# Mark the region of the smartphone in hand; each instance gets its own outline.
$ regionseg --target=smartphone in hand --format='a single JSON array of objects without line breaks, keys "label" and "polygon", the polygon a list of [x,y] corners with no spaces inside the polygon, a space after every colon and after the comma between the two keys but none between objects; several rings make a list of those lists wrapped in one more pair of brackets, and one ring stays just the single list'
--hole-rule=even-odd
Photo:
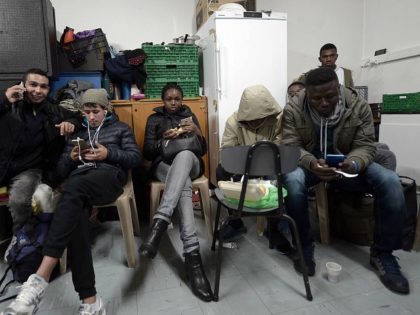
[{"label": "smartphone in hand", "polygon": [[193,121],[192,118],[192,116],[185,118],[180,120],[180,126],[181,126],[185,125]]},{"label": "smartphone in hand", "polygon": [[14,93],[13,94],[12,96],[18,100],[23,100],[24,98],[24,92],[23,90],[25,89],[23,82],[20,82],[19,87],[23,88],[21,89],[24,89]]},{"label": "smartphone in hand", "polygon": [[339,167],[339,163],[343,162],[346,158],[346,156],[341,154],[327,154],[326,159],[326,164],[330,167]]},{"label": "smartphone in hand", "polygon": [[89,148],[88,144],[87,143],[84,139],[77,137],[77,138],[72,140],[72,142],[75,142],[75,145],[79,146],[80,150],[84,150]]}]

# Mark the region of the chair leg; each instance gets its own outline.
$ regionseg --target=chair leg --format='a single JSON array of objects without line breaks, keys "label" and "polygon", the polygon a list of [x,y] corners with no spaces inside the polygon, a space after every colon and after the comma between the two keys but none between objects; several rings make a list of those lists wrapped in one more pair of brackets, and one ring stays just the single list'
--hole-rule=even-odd
[{"label": "chair leg", "polygon": [[127,262],[129,268],[135,268],[137,263],[137,254],[133,228],[133,221],[131,216],[130,203],[128,198],[120,198],[116,200],[116,204],[119,215],[125,247]]},{"label": "chair leg", "polygon": [[222,257],[223,241],[224,243],[223,237],[223,233],[221,233],[221,232],[228,222],[229,221],[223,221],[218,234],[218,252],[216,266],[215,284],[214,293],[214,301],[218,301],[219,299],[219,288],[220,284],[221,268]]},{"label": "chair leg", "polygon": [[151,184],[150,195],[150,215],[149,222],[151,227],[153,223],[153,217],[155,212],[159,205],[160,199],[160,194],[162,187],[161,183],[153,183]]},{"label": "chair leg", "polygon": [[211,248],[212,251],[215,251],[215,249],[216,235],[218,228],[220,216],[221,204],[218,202],[217,210],[216,215],[215,221],[213,234],[213,238]]},{"label": "chair leg", "polygon": [[316,205],[318,216],[320,232],[321,243],[326,244],[330,244],[330,229],[329,216],[328,201],[327,190],[325,186],[325,182],[319,182],[315,187],[316,201]]},{"label": "chair leg", "polygon": [[140,234],[140,228],[138,215],[136,202],[134,194],[133,194],[130,199],[130,204],[131,214],[133,222],[134,235],[139,236]]},{"label": "chair leg", "polygon": [[201,202],[202,210],[204,213],[205,224],[206,224],[208,235],[209,240],[213,239],[212,238],[213,233],[212,214],[212,210],[210,205],[208,185],[201,185],[206,187],[200,187],[199,192],[200,190],[200,198]]},{"label": "chair leg", "polygon": [[256,228],[258,236],[263,236],[266,223],[265,217],[263,216],[257,216],[256,219],[256,224],[257,228]]},{"label": "chair leg", "polygon": [[62,274],[66,273],[67,269],[67,248],[66,248],[63,253],[62,257],[59,260],[59,268],[60,274]]},{"label": "chair leg", "polygon": [[306,297],[308,301],[312,301],[313,297],[311,291],[308,277],[307,270],[305,266],[304,258],[301,244],[299,235],[295,221],[289,216],[285,214],[281,215],[289,222],[289,225],[292,231],[294,239],[295,239],[297,250],[298,250],[299,258],[301,266],[302,274],[306,292]]}]

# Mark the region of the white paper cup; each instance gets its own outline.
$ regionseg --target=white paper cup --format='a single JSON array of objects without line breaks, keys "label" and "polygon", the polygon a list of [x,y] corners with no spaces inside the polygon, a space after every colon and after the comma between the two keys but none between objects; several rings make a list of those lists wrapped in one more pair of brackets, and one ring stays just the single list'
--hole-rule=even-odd
[{"label": "white paper cup", "polygon": [[327,262],[326,264],[328,279],[329,281],[334,283],[338,282],[340,273],[341,273],[342,267],[338,263],[332,262]]}]

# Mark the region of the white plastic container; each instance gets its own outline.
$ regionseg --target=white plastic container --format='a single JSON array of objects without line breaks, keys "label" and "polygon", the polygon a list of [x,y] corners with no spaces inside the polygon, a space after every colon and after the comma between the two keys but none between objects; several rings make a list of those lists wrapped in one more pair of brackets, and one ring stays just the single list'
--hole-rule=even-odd
[{"label": "white plastic container", "polygon": [[[262,183],[248,183],[247,190],[245,197],[245,200],[250,201],[258,201],[262,199],[268,192],[268,188]],[[220,181],[218,183],[219,187],[222,191],[225,197],[229,198],[240,199],[240,194],[242,186],[242,182]]]}]

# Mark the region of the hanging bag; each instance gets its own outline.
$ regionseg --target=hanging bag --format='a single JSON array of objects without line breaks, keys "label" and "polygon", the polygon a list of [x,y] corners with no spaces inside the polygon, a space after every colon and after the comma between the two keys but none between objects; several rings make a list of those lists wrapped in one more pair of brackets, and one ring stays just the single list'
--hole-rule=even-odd
[{"label": "hanging bag", "polygon": [[179,152],[187,150],[192,152],[198,157],[202,156],[203,152],[202,146],[200,141],[197,136],[193,133],[188,133],[180,135],[176,138],[172,139],[162,139],[160,145],[160,149],[162,160],[166,163],[171,163],[175,157]]},{"label": "hanging bag", "polygon": [[402,249],[408,251],[412,250],[415,237],[417,220],[418,207],[417,203],[416,188],[416,184],[415,180],[409,177],[405,176],[399,176],[403,188],[405,199],[406,206],[406,210],[403,228],[402,235]]}]

